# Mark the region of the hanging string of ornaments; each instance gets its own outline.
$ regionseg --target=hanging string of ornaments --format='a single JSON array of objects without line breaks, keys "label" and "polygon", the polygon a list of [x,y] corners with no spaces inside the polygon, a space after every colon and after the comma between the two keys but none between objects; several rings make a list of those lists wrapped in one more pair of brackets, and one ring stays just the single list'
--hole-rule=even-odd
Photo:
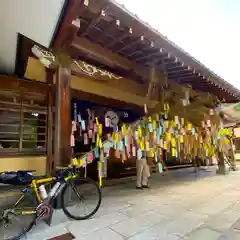
[{"label": "hanging string of ornaments", "polygon": [[[134,157],[138,160],[142,159],[143,153],[154,160],[160,173],[167,170],[166,164],[164,161],[164,154],[167,154],[178,159],[181,155],[186,161],[190,161],[197,156],[203,159],[212,159],[215,155],[220,143],[221,145],[230,144],[231,134],[228,129],[221,128],[215,123],[209,119],[202,122],[201,127],[195,127],[185,119],[175,115],[174,120],[168,120],[169,106],[166,102],[164,105],[164,113],[157,113],[150,116],[143,117],[135,123],[128,125],[124,124],[119,128],[115,127],[112,133],[108,135],[108,139],[103,142],[103,124],[108,128],[110,124],[110,120],[106,118],[104,123],[100,123],[97,117],[89,111],[89,116],[87,121],[83,120],[78,114],[77,124],[80,124],[83,132],[84,144],[88,144],[90,140],[95,146],[91,151],[77,159],[77,158],[72,159],[74,166],[87,168],[87,165],[96,159],[98,161],[99,185],[102,186],[102,178],[106,176],[106,170],[107,158],[109,157],[110,149],[114,149],[116,159],[119,158],[124,162],[127,158]],[[213,114],[213,109],[210,113]]]},{"label": "hanging string of ornaments", "polygon": [[[156,109],[153,114],[148,115],[147,105],[144,106],[145,116],[136,122],[130,125],[122,124],[122,126],[114,128],[112,133],[108,135],[108,139],[104,141],[103,134],[103,125],[109,127],[110,123],[107,117],[104,123],[100,122],[98,118],[94,116],[94,112],[89,111],[88,119],[82,119],[80,113],[77,119],[73,123],[73,133],[78,125],[82,128],[80,134],[83,134],[84,144],[92,143],[92,150],[79,158],[72,159],[72,164],[78,167],[84,167],[86,171],[88,164],[95,160],[98,161],[99,185],[102,186],[102,178],[106,176],[107,159],[109,156],[110,149],[114,149],[116,159],[120,157],[123,162],[128,158],[133,157],[141,161],[143,154],[154,160],[160,173],[167,169],[164,159],[168,161],[169,156],[176,158],[181,158],[185,161],[190,161],[197,156],[203,159],[213,159],[219,149],[225,145],[230,144],[231,134],[229,130],[221,128],[216,118],[214,118],[214,111],[211,109],[208,115],[205,114],[209,107],[203,102],[209,97],[209,102],[213,102],[212,96],[208,95],[204,97],[202,92],[198,102],[189,104],[189,101],[179,101],[179,97],[182,93],[184,89],[179,89],[179,86],[175,86],[176,92],[166,93],[164,100],[159,102],[161,106],[160,109]],[[36,45],[32,49],[32,51],[46,67],[56,67],[57,63],[56,57],[51,52],[45,51]],[[98,74],[102,76],[106,76],[111,79],[119,79],[118,77],[108,72],[99,69],[84,62],[70,62],[75,64],[82,72],[91,76]],[[201,118],[201,124],[198,123]],[[154,86],[158,83],[154,82]],[[73,140],[71,135],[71,142]]]}]

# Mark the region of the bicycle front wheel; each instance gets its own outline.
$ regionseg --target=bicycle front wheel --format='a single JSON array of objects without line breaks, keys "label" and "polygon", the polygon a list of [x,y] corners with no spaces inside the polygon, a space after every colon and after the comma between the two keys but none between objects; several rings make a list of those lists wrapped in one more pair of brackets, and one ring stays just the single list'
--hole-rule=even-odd
[{"label": "bicycle front wheel", "polygon": [[101,191],[97,184],[92,179],[88,178],[77,178],[68,182],[62,191],[61,196],[61,200],[62,208],[65,214],[70,218],[77,220],[84,220],[89,218],[93,216],[98,210],[101,204],[102,197],[101,196]]}]

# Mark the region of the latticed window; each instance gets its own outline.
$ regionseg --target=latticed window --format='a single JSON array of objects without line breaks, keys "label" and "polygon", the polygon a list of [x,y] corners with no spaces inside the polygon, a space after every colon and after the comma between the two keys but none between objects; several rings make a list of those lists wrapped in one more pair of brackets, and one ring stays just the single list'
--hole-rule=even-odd
[{"label": "latticed window", "polygon": [[0,90],[0,154],[15,153],[30,153],[28,154],[44,153],[46,150],[46,142],[47,136],[46,132],[47,110],[45,102],[45,97],[41,95],[34,93],[15,91],[15,92],[8,90]]}]

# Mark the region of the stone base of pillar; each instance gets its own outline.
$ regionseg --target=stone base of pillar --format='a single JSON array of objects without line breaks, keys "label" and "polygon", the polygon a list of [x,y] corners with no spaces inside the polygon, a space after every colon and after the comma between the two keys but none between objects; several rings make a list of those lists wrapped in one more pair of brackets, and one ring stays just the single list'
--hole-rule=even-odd
[{"label": "stone base of pillar", "polygon": [[229,169],[225,166],[219,166],[219,167],[216,172],[217,174],[221,175],[225,175],[229,174]]},{"label": "stone base of pillar", "polygon": [[238,167],[237,169],[236,165],[233,165],[232,167],[232,171],[238,171]]}]

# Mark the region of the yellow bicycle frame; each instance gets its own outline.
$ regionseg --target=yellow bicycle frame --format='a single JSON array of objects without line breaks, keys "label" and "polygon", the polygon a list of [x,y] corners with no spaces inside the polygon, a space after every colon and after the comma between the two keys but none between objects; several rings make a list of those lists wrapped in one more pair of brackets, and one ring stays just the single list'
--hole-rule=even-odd
[{"label": "yellow bicycle frame", "polygon": [[[50,183],[56,180],[56,177],[49,177],[51,178],[46,178],[35,180],[32,181],[31,185],[30,185],[32,189],[33,189],[35,194],[38,201],[41,202],[41,198],[38,191],[38,186],[41,184]],[[70,179],[74,179],[79,175],[74,174],[64,178],[64,179],[66,182],[70,180]]]}]

